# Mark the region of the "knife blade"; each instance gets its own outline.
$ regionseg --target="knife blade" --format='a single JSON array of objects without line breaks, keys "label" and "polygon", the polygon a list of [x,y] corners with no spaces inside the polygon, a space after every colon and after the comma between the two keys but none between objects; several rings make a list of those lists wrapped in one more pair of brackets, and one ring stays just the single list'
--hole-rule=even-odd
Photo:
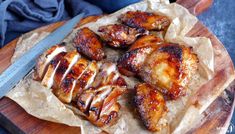
[{"label": "knife blade", "polygon": [[13,88],[29,71],[34,67],[36,62],[36,58],[46,50],[55,45],[61,42],[65,37],[65,36],[69,34],[74,27],[81,19],[84,15],[84,13],[81,13],[65,23],[64,25],[58,28],[53,32],[46,37],[35,45],[35,46],[28,51],[16,61],[5,70],[0,76],[0,98],[1,98]]}]

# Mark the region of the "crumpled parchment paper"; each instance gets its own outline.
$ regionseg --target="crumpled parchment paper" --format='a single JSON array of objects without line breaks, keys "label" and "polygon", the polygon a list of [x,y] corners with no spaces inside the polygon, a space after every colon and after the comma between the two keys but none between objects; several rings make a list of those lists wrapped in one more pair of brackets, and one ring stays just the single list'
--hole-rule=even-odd
[{"label": "crumpled parchment paper", "polygon": [[[194,123],[193,117],[200,119],[200,114],[204,111],[206,107],[199,109],[187,109],[186,105],[190,99],[189,98],[196,92],[198,88],[208,81],[214,75],[214,55],[212,46],[209,38],[199,37],[194,38],[190,37],[186,37],[186,35],[198,21],[196,17],[189,13],[187,9],[177,4],[169,4],[169,0],[145,0],[143,1],[126,7],[112,14],[103,17],[94,22],[83,25],[82,27],[88,27],[96,33],[99,26],[115,23],[117,23],[117,17],[121,14],[131,10],[138,10],[157,13],[168,16],[172,21],[172,22],[167,31],[165,36],[165,40],[171,42],[179,43],[191,46],[193,47],[193,51],[197,54],[200,62],[200,68],[196,75],[195,74],[188,86],[187,95],[177,100],[167,101],[167,105],[169,112],[160,119],[159,124],[161,127],[161,131],[155,133],[184,133],[188,131]],[[126,78],[130,88],[130,92],[122,96],[119,100],[122,107],[119,113],[120,118],[114,126],[103,128],[98,128],[92,125],[87,121],[79,117],[74,107],[64,104],[55,97],[50,90],[45,89],[39,82],[32,80],[32,72],[19,83],[12,91],[7,94],[7,96],[16,102],[30,114],[38,118],[50,121],[66,124],[72,126],[77,126],[81,127],[82,133],[97,133],[101,132],[101,129],[106,131],[106,132],[119,134],[126,133],[151,133],[145,129],[142,123],[134,111],[134,108],[132,104],[132,91],[131,89],[135,83],[132,78]],[[23,35],[24,41],[20,40],[17,44],[17,48],[13,57],[12,62],[23,54],[27,50],[34,46],[35,42],[41,40],[47,33],[36,33],[27,38]],[[106,49],[107,58],[117,59],[120,55],[116,50]],[[80,28],[77,28],[64,40],[71,49],[71,40],[76,32]],[[191,117],[185,116],[187,114],[191,113]]]}]

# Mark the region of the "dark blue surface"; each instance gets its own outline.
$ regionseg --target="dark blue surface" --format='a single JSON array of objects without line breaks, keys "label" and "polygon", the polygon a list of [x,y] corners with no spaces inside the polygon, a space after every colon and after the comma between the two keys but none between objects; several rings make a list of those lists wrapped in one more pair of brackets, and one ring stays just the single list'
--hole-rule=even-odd
[{"label": "dark blue surface", "polygon": [[99,8],[82,0],[26,0],[4,0],[1,2],[0,0],[0,48],[5,44],[6,44],[11,40],[23,33],[30,31],[38,27],[62,20],[68,19],[84,11],[85,15],[85,16],[92,15],[97,15],[102,14],[102,10]]},{"label": "dark blue surface", "polygon": [[[229,53],[232,58],[232,59],[235,64],[235,1],[233,0],[214,0],[212,7],[200,15],[199,18],[219,39],[225,46]],[[233,115],[232,124],[235,124],[235,114]],[[3,128],[2,130],[0,127],[0,134],[5,133],[6,133]],[[106,1],[113,1],[111,0],[103,0]],[[108,8],[107,5],[106,8]],[[113,6],[112,9],[114,9]],[[235,134],[234,130],[233,131]],[[93,0],[89,0],[91,1]],[[132,0],[134,1],[136,0]]]}]

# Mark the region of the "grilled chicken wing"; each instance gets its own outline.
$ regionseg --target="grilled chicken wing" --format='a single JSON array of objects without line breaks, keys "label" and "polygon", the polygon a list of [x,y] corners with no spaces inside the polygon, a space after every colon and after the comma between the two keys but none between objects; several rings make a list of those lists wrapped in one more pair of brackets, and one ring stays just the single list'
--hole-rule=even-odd
[{"label": "grilled chicken wing", "polygon": [[169,96],[170,98],[175,99],[185,94],[185,86],[187,85],[190,78],[195,72],[197,69],[197,64],[198,60],[196,55],[192,52],[191,48],[186,47],[182,45],[174,44],[164,44],[159,47],[159,48],[152,52],[150,56],[146,59],[145,63],[140,72],[140,76],[145,82],[149,83],[158,87],[160,87],[162,93],[163,93]]},{"label": "grilled chicken wing", "polygon": [[129,11],[124,14],[122,14],[119,18],[120,21],[124,24],[131,27],[138,28],[142,28],[148,30],[163,30],[167,29],[170,23],[170,20],[165,16],[158,15],[153,13],[144,12],[140,11]]},{"label": "grilled chicken wing", "polygon": [[34,79],[41,80],[42,80],[46,72],[46,70],[47,70],[51,60],[57,55],[62,52],[66,52],[66,48],[65,48],[64,44],[58,44],[60,45],[56,45],[52,47],[49,49],[38,58],[35,70],[35,74],[34,77],[35,75]]},{"label": "grilled chicken wing", "polygon": [[77,33],[74,39],[73,38],[74,46],[75,47],[76,47],[78,52],[83,54],[89,58],[95,60],[99,60],[103,59],[105,55],[103,50],[103,46],[100,40],[99,40],[97,35],[92,31],[89,28],[85,27],[81,29],[77,32]]},{"label": "grilled chicken wing", "polygon": [[137,85],[135,89],[136,89],[135,102],[138,112],[147,129],[151,131],[155,131],[159,130],[158,122],[159,120],[163,115],[167,109],[166,108],[165,101],[163,95],[157,90],[152,86],[148,84],[144,83]]},{"label": "grilled chicken wing", "polygon": [[107,42],[107,44],[113,47],[126,47],[133,43],[139,35],[148,34],[148,32],[144,30],[132,28],[121,24],[110,24],[108,25],[99,27],[98,31],[100,32],[100,35],[103,40]]}]

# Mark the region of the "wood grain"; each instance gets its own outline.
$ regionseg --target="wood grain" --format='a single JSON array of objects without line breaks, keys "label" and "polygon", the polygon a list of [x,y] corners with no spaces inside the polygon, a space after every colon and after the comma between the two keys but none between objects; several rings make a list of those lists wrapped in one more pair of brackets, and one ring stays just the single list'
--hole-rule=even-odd
[{"label": "wood grain", "polygon": [[[16,132],[21,133],[80,133],[80,128],[76,127],[70,127],[66,125],[49,122],[38,119],[28,114],[17,104],[13,101],[5,97],[0,100],[0,124],[4,126],[9,132],[14,133]],[[230,101],[229,103],[221,96],[216,99],[204,113],[205,114],[205,118],[199,126],[189,131],[188,133],[215,133],[222,132],[216,127],[227,127],[232,115],[233,110],[234,106],[234,83],[226,91],[229,95]],[[202,36],[207,37],[211,39],[214,49],[221,50],[222,54],[218,54],[215,58],[216,68],[217,73],[225,71],[227,72],[223,80],[227,80],[229,77],[229,73],[234,73],[234,70],[232,62],[226,50],[221,43],[204,25],[199,22],[194,27],[187,35],[193,37]],[[10,60],[14,52],[14,49],[17,42],[17,39],[16,39],[0,50],[0,56],[5,58],[0,59],[0,72],[6,69],[10,64]],[[199,6],[201,8],[192,8],[198,6],[200,1],[206,1],[204,0],[191,0],[193,1],[185,0],[179,0],[178,2],[189,9],[195,14],[197,14],[206,8]],[[45,31],[50,32],[61,26],[64,22],[60,22],[54,24],[37,29],[31,32]],[[81,21],[77,26],[96,20],[100,17],[94,16],[96,17],[89,17]],[[208,0],[210,4],[211,0]],[[217,80],[216,82],[221,82]]]}]

